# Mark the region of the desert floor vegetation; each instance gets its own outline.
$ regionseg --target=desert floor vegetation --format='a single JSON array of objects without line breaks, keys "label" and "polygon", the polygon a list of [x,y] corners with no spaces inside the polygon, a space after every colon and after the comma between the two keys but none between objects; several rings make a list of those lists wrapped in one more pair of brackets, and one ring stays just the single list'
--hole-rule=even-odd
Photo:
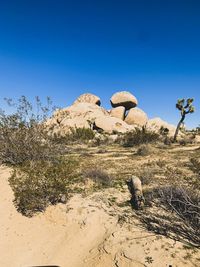
[{"label": "desert floor vegetation", "polygon": [[[97,140],[94,132],[89,129],[76,129],[64,138],[50,137],[41,123],[46,117],[41,115],[34,117],[32,113],[32,108],[24,97],[19,102],[19,106],[13,115],[6,115],[1,112],[0,123],[1,136],[0,141],[0,159],[2,163],[11,166],[13,170],[9,182],[14,194],[14,203],[18,211],[27,216],[32,216],[37,212],[43,211],[49,206],[58,203],[65,203],[75,194],[89,195],[97,191],[102,193],[109,188],[116,189],[121,195],[126,197],[126,201],[117,204],[115,195],[108,197],[106,204],[115,205],[122,209],[121,221],[128,221],[131,212],[147,230],[183,242],[188,246],[195,248],[200,246],[200,205],[200,198],[199,194],[200,184],[200,164],[199,160],[200,150],[198,146],[188,141],[184,146],[177,143],[165,142],[166,138],[161,135],[148,131],[144,128],[124,135],[119,135],[118,139],[108,142],[109,136],[100,139],[99,134]],[[145,204],[143,209],[138,211],[132,209],[131,196],[127,198],[128,187],[127,183],[133,174],[142,180]],[[43,113],[49,110],[37,102]],[[130,212],[122,213],[125,206]]]}]

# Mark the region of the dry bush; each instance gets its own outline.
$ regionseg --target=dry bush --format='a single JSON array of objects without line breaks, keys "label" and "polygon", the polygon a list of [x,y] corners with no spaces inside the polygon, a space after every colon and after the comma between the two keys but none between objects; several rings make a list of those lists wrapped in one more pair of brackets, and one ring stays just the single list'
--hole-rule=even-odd
[{"label": "dry bush", "polygon": [[100,168],[96,167],[98,168],[90,168],[85,170],[83,174],[85,178],[88,178],[92,180],[97,184],[102,186],[107,187],[112,185],[112,177],[105,171]]},{"label": "dry bush", "polygon": [[145,193],[145,197],[146,201],[152,204],[148,206],[153,206],[153,208],[147,208],[145,212],[140,214],[140,219],[148,229],[157,233],[158,234],[162,234],[172,238],[176,240],[183,241],[198,247],[200,246],[200,194],[191,188],[185,188],[178,186],[165,186]]},{"label": "dry bush", "polygon": [[47,97],[47,106],[42,106],[39,98],[37,96],[35,105],[32,105],[23,95],[17,103],[13,103],[11,99],[7,100],[9,105],[13,110],[13,114],[7,114],[3,111],[0,112],[0,162],[14,165],[17,164],[21,164],[26,161],[33,160],[45,160],[49,159],[53,157],[57,154],[61,152],[60,148],[51,140],[42,123],[47,118],[50,111],[51,101]]},{"label": "dry bush", "polygon": [[142,156],[147,156],[151,154],[152,152],[152,150],[150,146],[146,145],[141,145],[138,149],[136,153],[137,155]]},{"label": "dry bush", "polygon": [[199,159],[195,158],[191,158],[190,161],[191,166],[190,167],[193,172],[199,175],[200,175],[200,163]]},{"label": "dry bush", "polygon": [[73,141],[86,141],[94,139],[95,135],[94,131],[92,129],[88,128],[71,128],[71,135],[70,133],[69,138]]},{"label": "dry bush", "polygon": [[121,138],[119,140],[125,148],[126,147],[131,147],[137,145],[152,143],[153,143],[159,140],[159,134],[156,133],[148,130],[145,127],[141,128],[143,129],[137,128],[133,131],[132,132],[128,132]]},{"label": "dry bush", "polygon": [[14,202],[19,212],[27,216],[32,216],[35,212],[39,211],[43,211],[49,204],[55,204],[62,201],[62,202],[67,200],[70,189],[76,177],[76,169],[78,162],[71,158],[61,158],[63,157],[52,160],[54,161],[30,161],[25,163],[19,167],[15,167],[14,171],[12,175],[9,179],[10,186],[11,186],[14,192]]},{"label": "dry bush", "polygon": [[134,175],[135,175],[140,178],[140,179],[142,183],[142,185],[148,185],[153,184],[155,180],[154,177],[156,173],[156,170],[153,168],[148,167],[146,166],[147,167],[143,167],[139,169],[135,170]]}]

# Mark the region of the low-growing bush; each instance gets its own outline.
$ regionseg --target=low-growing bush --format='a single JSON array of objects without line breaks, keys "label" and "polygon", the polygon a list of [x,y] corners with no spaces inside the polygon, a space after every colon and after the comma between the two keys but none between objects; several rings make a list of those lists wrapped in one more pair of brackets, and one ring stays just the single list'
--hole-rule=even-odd
[{"label": "low-growing bush", "polygon": [[77,174],[76,171],[78,163],[74,159],[61,157],[62,158],[56,158],[51,161],[29,161],[25,163],[19,167],[15,167],[12,175],[9,179],[10,185],[14,192],[14,202],[19,212],[27,216],[32,216],[35,212],[39,211],[43,211],[49,204],[55,204],[64,200],[67,200],[69,196],[69,192],[71,191],[71,187]]},{"label": "low-growing bush", "polygon": [[81,128],[71,128],[69,133],[64,135],[65,136],[56,135],[56,134],[54,135],[52,141],[53,139],[54,143],[68,145],[68,144],[77,143],[88,143],[89,140],[93,140],[95,138],[95,134],[93,130],[89,128],[84,128],[85,127]]},{"label": "low-growing bush", "polygon": [[156,133],[148,130],[144,127],[142,129],[138,128],[137,127],[134,131],[126,133],[123,137],[122,140],[122,145],[125,147],[131,147],[137,145],[152,143],[153,143],[159,140],[159,134]]},{"label": "low-growing bush", "polygon": [[93,180],[96,184],[107,187],[107,186],[111,186],[112,183],[112,179],[110,175],[105,171],[99,168],[93,168],[89,169],[86,169],[84,172],[84,177]]},{"label": "low-growing bush", "polygon": [[69,137],[72,141],[86,141],[94,139],[95,135],[94,131],[93,130],[89,128],[84,128],[85,127],[81,128],[71,128],[71,133]]}]

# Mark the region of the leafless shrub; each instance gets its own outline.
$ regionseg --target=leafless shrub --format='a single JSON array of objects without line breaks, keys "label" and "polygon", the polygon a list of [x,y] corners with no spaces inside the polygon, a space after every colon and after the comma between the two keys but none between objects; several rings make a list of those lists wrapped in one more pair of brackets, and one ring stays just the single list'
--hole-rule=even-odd
[{"label": "leafless shrub", "polygon": [[6,100],[13,110],[13,114],[7,114],[3,111],[0,112],[0,161],[3,163],[8,163],[13,165],[17,164],[21,164],[26,161],[31,160],[45,160],[54,157],[58,152],[58,147],[50,138],[44,127],[42,122],[47,118],[51,108],[51,102],[49,98],[47,98],[47,106],[42,106],[40,99],[37,96],[35,105],[32,105],[23,95],[17,103],[13,103],[11,99]]},{"label": "leafless shrub", "polygon": [[163,234],[170,237],[180,241],[184,241],[189,243],[195,246],[200,246],[200,195],[191,188],[183,188],[179,186],[168,186],[166,187],[158,188],[149,192],[147,197],[145,192],[145,199],[153,203],[153,208],[146,209],[146,212],[142,213],[140,218],[147,228],[147,229],[155,232],[159,234]]}]

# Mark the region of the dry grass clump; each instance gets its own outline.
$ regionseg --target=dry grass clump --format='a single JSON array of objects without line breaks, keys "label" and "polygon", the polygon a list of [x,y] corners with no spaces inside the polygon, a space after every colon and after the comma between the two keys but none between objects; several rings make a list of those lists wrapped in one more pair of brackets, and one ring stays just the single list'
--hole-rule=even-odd
[{"label": "dry grass clump", "polygon": [[100,168],[96,167],[98,168],[89,168],[85,170],[83,175],[84,175],[85,178],[88,178],[95,182],[98,186],[99,185],[106,187],[111,186],[112,182],[112,177],[105,171]]},{"label": "dry grass clump", "polygon": [[54,134],[53,139],[54,143],[67,145],[68,144],[83,144],[81,143],[87,144],[88,142],[89,141],[94,139],[95,138],[95,134],[93,130],[92,129],[83,127],[84,128],[71,128],[69,133],[64,136],[59,136],[61,135]]},{"label": "dry grass clump", "polygon": [[152,148],[148,145],[141,145],[137,150],[136,154],[139,156],[147,156],[151,154],[152,152]]},{"label": "dry grass clump", "polygon": [[121,142],[124,147],[130,147],[143,144],[153,143],[159,140],[159,134],[156,133],[148,130],[144,127],[142,129],[138,128],[131,132],[127,132],[123,137],[121,137],[119,141]]},{"label": "dry grass clump", "polygon": [[43,211],[49,204],[55,204],[59,202],[64,202],[68,199],[71,186],[73,184],[76,174],[77,161],[71,158],[61,158],[63,157],[52,160],[54,161],[29,161],[25,163],[21,166],[15,168],[13,173],[9,180],[10,185],[14,192],[14,202],[18,210],[23,214],[27,216],[32,216],[35,212],[39,211]]}]

